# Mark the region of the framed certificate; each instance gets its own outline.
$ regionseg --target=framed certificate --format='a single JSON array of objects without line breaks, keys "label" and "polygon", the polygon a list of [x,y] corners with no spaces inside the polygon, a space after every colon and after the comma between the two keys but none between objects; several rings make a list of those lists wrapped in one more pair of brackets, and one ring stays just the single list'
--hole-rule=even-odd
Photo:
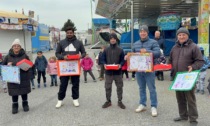
[{"label": "framed certificate", "polygon": [[128,65],[128,71],[135,72],[153,72],[153,54],[151,53],[128,53],[128,57],[127,61]]},{"label": "framed certificate", "polygon": [[58,76],[70,76],[79,75],[81,74],[80,61],[81,60],[68,60],[70,61],[62,60],[58,60],[57,62],[58,72]]},{"label": "framed certificate", "polygon": [[192,90],[192,89],[194,86],[197,80],[198,76],[200,72],[198,69],[197,71],[187,72],[178,72],[177,71],[176,76],[174,80],[171,85],[170,84],[169,90],[182,91],[187,91]]},{"label": "framed certificate", "polygon": [[20,84],[20,68],[16,66],[12,66],[2,65],[0,67],[1,67],[1,71],[2,81],[3,81],[16,84]]}]

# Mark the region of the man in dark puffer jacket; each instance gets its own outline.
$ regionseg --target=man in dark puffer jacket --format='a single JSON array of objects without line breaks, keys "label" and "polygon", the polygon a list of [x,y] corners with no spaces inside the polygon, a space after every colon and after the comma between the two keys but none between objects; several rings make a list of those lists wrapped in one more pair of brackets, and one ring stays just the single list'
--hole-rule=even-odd
[{"label": "man in dark puffer jacket", "polygon": [[111,98],[112,84],[114,80],[117,87],[118,102],[118,106],[123,109],[125,109],[125,107],[123,103],[122,102],[123,86],[123,82],[121,74],[121,68],[124,64],[124,54],[123,50],[119,47],[118,48],[117,41],[117,35],[113,33],[111,34],[110,35],[110,46],[104,50],[102,58],[102,64],[104,64],[105,69],[107,64],[108,65],[115,64],[119,66],[119,70],[106,70],[105,73],[105,80],[106,98],[107,100],[102,107],[102,108],[106,108],[110,106],[111,106]]}]

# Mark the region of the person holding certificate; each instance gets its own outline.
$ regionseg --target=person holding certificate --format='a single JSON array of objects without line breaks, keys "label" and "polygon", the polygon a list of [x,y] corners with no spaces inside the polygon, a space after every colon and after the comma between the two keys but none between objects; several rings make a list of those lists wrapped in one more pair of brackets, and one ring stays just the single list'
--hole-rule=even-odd
[{"label": "person holding certificate", "polygon": [[[157,96],[155,84],[155,72],[136,72],[136,76],[137,82],[139,86],[139,92],[140,96],[139,105],[135,111],[136,113],[142,112],[146,110],[146,102],[147,98],[146,91],[146,85],[148,88],[150,93],[151,107],[151,115],[154,117],[158,116],[157,115],[157,107],[158,103],[157,100]],[[134,43],[132,50],[133,52],[138,53],[152,53],[153,55],[153,59],[159,58],[160,56],[160,48],[157,41],[153,39],[150,39],[148,35],[149,35],[149,30],[147,25],[142,25],[139,30],[140,40]],[[127,54],[125,57],[125,60],[127,60],[128,56]]]},{"label": "person holding certificate", "polygon": [[[25,112],[29,111],[28,98],[28,93],[32,92],[31,91],[30,81],[30,77],[29,68],[24,68],[26,69],[20,69],[20,84],[14,83],[8,83],[8,92],[11,97],[12,95],[12,114],[14,114],[18,113],[18,106],[19,108],[18,101],[18,97],[21,96],[22,98],[22,104],[24,112]],[[15,39],[10,50],[9,51],[8,55],[4,58],[2,65],[16,66],[17,63],[22,60],[25,59],[29,60],[29,58],[25,52],[25,51],[21,46],[20,40],[19,39]]]},{"label": "person holding certificate", "polygon": [[[198,70],[203,66],[204,62],[201,52],[198,46],[190,39],[189,38],[190,33],[189,32],[185,27],[180,27],[182,28],[178,29],[176,34],[177,36],[177,41],[170,53],[169,64],[172,64],[173,72],[173,78],[174,78],[177,72],[182,72],[186,71],[190,72],[193,70]],[[197,123],[198,113],[196,104],[195,91],[194,93],[195,88],[195,86],[192,90],[188,91],[176,91],[176,96],[178,105],[179,113],[179,117],[175,118],[174,120],[175,122],[179,121],[188,120],[189,118],[190,124],[192,126],[196,126],[198,122]]]}]

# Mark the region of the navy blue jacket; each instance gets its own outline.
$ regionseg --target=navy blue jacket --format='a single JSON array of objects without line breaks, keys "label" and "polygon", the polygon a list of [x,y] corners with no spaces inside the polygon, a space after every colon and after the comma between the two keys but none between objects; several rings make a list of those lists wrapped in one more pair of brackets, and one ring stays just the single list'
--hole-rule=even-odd
[{"label": "navy blue jacket", "polygon": [[45,57],[45,56],[40,57],[42,58],[37,57],[35,61],[35,64],[34,64],[37,70],[40,71],[44,72],[46,70],[48,62],[47,61]]}]

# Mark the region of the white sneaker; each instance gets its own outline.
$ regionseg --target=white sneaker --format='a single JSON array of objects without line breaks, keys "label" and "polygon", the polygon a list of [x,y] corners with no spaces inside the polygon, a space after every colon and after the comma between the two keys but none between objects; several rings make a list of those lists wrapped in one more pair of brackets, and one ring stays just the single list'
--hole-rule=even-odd
[{"label": "white sneaker", "polygon": [[140,104],[136,110],[134,111],[138,113],[139,112],[145,111],[146,109],[146,107],[144,105]]},{"label": "white sneaker", "polygon": [[78,107],[79,105],[78,99],[75,99],[74,101],[73,99],[73,103],[75,107]]},{"label": "white sneaker", "polygon": [[59,108],[63,105],[62,100],[58,100],[57,105],[56,103],[56,108]]},{"label": "white sneaker", "polygon": [[151,108],[151,113],[153,117],[156,117],[157,115],[157,109],[154,107]]}]

